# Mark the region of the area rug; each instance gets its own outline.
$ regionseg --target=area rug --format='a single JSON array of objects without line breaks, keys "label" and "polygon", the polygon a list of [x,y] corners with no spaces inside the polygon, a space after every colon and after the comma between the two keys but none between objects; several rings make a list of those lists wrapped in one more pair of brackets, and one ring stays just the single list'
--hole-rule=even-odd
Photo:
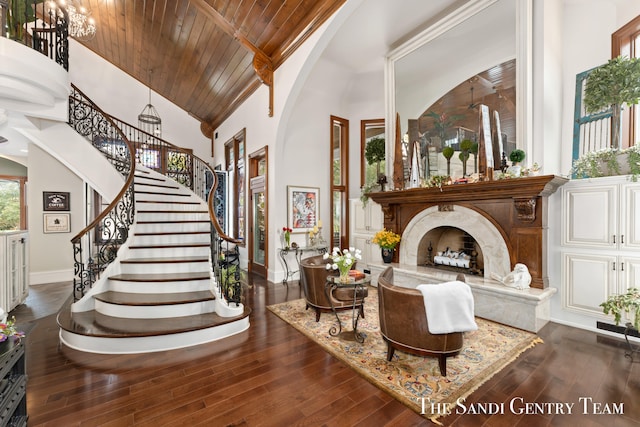
[{"label": "area rug", "polygon": [[[320,322],[315,322],[315,310],[305,310],[305,303],[303,299],[268,306],[268,309],[308,337],[319,344],[328,352],[345,363],[369,381],[421,415],[435,422],[451,408],[459,399],[463,399],[511,362],[524,351],[542,341],[535,334],[476,317],[479,330],[465,333],[463,349],[458,356],[447,359],[447,377],[440,376],[437,357],[418,357],[397,350],[391,362],[386,361],[387,347],[380,334],[378,314],[378,298],[376,288],[370,287],[368,296],[365,301],[365,319],[360,319],[357,330],[366,336],[363,344],[331,336],[328,329],[338,324],[332,313],[323,313]],[[344,330],[351,330],[351,310],[339,312]]]}]

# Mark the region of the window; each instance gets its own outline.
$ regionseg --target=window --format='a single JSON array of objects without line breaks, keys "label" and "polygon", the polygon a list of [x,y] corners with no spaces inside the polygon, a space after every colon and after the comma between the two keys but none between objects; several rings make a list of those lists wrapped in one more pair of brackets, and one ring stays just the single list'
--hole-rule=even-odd
[{"label": "window", "polygon": [[330,156],[331,172],[331,222],[330,226],[331,232],[331,243],[332,247],[346,248],[349,246],[348,213],[348,143],[349,121],[335,116],[331,116],[331,152]]},{"label": "window", "polygon": [[229,203],[233,210],[231,216],[233,218],[230,225],[229,235],[234,238],[244,241],[245,237],[246,206],[245,187],[246,168],[245,165],[245,140],[246,130],[244,129],[231,139],[225,143],[225,162],[228,173],[229,171],[230,187],[231,193],[229,199]]},{"label": "window", "polygon": [[27,230],[26,196],[26,177],[0,176],[0,231],[15,230]]},{"label": "window", "polygon": [[[612,34],[612,58],[622,55],[631,58],[635,58],[640,56],[640,16],[638,16],[618,30]],[[621,148],[625,148],[634,144],[640,137],[640,109],[638,105],[633,105],[623,111],[622,126]]]}]

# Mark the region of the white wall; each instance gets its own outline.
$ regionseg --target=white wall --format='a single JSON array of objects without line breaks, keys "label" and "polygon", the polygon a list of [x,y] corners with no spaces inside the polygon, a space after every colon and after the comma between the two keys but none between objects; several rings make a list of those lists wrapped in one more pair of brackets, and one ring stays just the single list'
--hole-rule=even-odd
[{"label": "white wall", "polygon": [[[72,39],[70,40],[69,74],[71,83],[75,85],[104,111],[134,126],[138,125],[137,118],[149,101],[149,89],[138,81]],[[152,92],[151,103],[157,110],[162,122],[162,138],[175,145],[186,148],[192,148],[195,155],[207,162],[211,161],[211,141],[200,132],[200,122],[191,116],[185,111],[156,93]]]},{"label": "white wall", "polygon": [[[48,283],[72,280],[73,276],[73,249],[70,241],[84,226],[83,218],[84,206],[84,187],[82,181],[57,160],[33,144],[31,144],[28,157],[28,167],[31,172],[28,177],[28,190],[27,195],[30,248],[30,284]],[[52,233],[44,234],[43,229],[43,191],[57,191],[70,193],[70,209],[71,233]]]}]

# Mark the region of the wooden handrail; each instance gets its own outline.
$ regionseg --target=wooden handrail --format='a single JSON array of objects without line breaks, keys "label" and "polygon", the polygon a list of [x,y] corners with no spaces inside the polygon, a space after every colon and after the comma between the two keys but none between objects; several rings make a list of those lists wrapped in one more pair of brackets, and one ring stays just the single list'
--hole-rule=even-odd
[{"label": "wooden handrail", "polygon": [[225,233],[222,229],[218,221],[213,208],[214,193],[217,188],[218,184],[218,179],[216,174],[212,170],[213,176],[214,181],[209,193],[208,198],[208,207],[210,219],[215,229],[218,234],[222,239],[231,243],[237,244],[241,244],[244,242],[241,240],[232,238]]}]

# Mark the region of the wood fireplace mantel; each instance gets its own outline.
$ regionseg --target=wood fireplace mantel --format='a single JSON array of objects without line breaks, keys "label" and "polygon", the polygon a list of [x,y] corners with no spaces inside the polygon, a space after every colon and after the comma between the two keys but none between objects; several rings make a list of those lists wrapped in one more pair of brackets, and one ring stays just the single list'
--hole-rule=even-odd
[{"label": "wood fireplace mantel", "polygon": [[[545,257],[546,253],[547,198],[569,179],[553,175],[540,176],[463,184],[446,185],[441,188],[434,187],[370,193],[369,197],[382,206],[385,227],[402,235],[406,226],[416,214],[432,206],[438,206],[438,210],[452,210],[458,205],[473,209],[493,223],[503,237],[508,248],[512,268],[518,262],[526,264],[532,277],[532,287],[544,288],[548,286]],[[395,254],[397,262],[398,250]]]}]

